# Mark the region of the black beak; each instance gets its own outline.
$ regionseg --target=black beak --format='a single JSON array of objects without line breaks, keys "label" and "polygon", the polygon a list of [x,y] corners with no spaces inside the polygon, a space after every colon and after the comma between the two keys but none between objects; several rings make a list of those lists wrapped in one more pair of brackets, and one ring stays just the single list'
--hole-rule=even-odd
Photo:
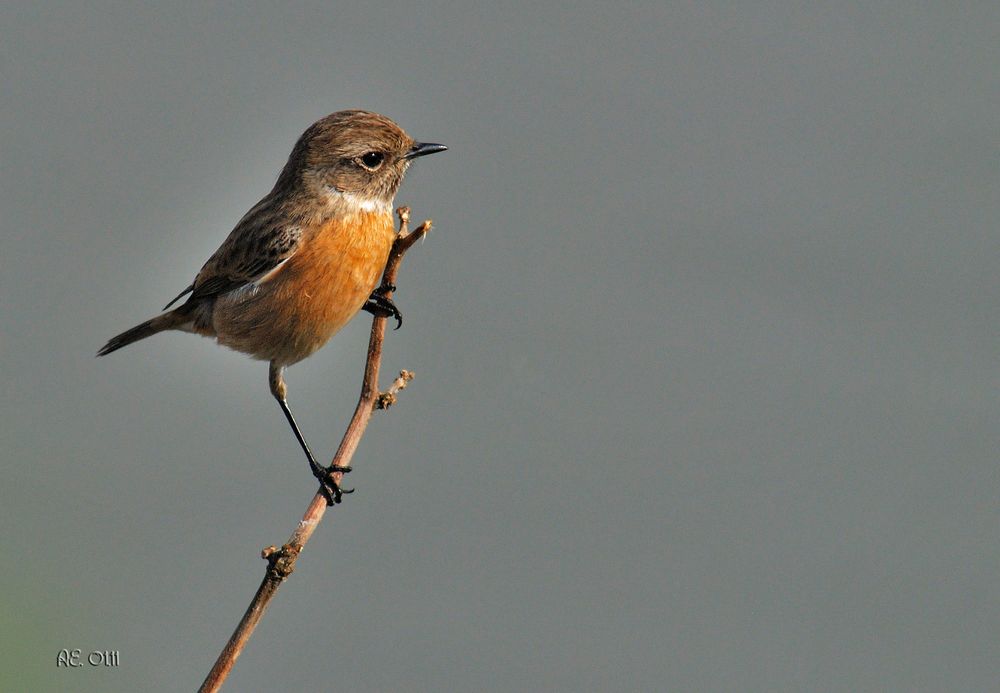
[{"label": "black beak", "polygon": [[429,143],[418,143],[420,142],[414,144],[412,148],[402,157],[405,160],[413,159],[419,157],[447,150],[447,146],[441,144]]}]

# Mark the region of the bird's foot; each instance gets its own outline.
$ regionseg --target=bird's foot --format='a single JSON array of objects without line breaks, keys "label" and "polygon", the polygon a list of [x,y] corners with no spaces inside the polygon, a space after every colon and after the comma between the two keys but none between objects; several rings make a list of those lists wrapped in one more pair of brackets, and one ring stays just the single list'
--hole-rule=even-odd
[{"label": "bird's foot", "polygon": [[395,329],[399,329],[402,323],[402,315],[392,300],[386,294],[396,291],[396,286],[392,284],[383,284],[373,291],[362,309],[376,316],[385,318],[392,317],[396,319],[397,324]]},{"label": "bird's foot", "polygon": [[331,476],[335,473],[347,474],[353,469],[349,466],[342,466],[332,465],[329,467],[318,466],[312,471],[320,483],[320,491],[327,501],[328,506],[341,503],[343,495],[353,493],[354,489],[348,489],[342,488],[338,482]]}]

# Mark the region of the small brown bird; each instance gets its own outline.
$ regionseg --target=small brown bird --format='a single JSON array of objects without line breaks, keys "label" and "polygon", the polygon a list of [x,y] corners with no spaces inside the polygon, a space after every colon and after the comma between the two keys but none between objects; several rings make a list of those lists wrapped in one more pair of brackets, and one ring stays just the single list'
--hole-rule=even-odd
[{"label": "small brown bird", "polygon": [[373,112],[351,110],[334,113],[312,124],[297,141],[272,190],[246,214],[185,290],[164,307],[164,311],[189,292],[186,302],[109,340],[96,355],[103,356],[161,331],[179,330],[216,338],[220,344],[269,362],[269,384],[330,503],[340,502],[343,491],[330,478],[331,472],[348,472],[349,468],[325,468],[316,461],[288,406],[283,370],[318,350],[361,309],[402,322],[399,311],[386,294],[395,287],[376,286],[395,237],[392,202],[412,159],[448,149],[445,145],[416,142],[391,120]]}]

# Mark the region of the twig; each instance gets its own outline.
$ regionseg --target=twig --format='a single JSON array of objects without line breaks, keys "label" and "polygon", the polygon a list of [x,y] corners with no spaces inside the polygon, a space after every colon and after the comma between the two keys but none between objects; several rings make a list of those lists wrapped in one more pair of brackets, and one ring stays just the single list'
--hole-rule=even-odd
[{"label": "twig", "polygon": [[[302,518],[286,543],[280,549],[271,545],[262,551],[262,557],[269,562],[265,575],[246,612],[200,688],[200,693],[218,692],[263,615],[279,586],[293,572],[297,559],[327,510],[327,500],[320,490],[312,499]],[[395,403],[397,393],[406,387],[413,374],[402,370],[388,391],[379,393],[378,379],[387,318],[374,317],[372,325],[361,392],[355,411],[332,462],[332,466],[347,467],[364,433],[374,409],[383,409]],[[421,239],[431,230],[431,221],[427,220],[412,232],[408,232],[409,207],[401,207],[397,211],[400,221],[399,230],[384,269],[382,283],[384,287],[394,285],[402,257],[416,241]],[[339,484],[343,474],[337,471],[330,476]]]},{"label": "twig", "polygon": [[401,370],[399,374],[387,391],[380,393],[375,402],[375,409],[387,409],[397,402],[396,394],[407,387],[408,383],[413,379],[414,374],[407,370]]}]

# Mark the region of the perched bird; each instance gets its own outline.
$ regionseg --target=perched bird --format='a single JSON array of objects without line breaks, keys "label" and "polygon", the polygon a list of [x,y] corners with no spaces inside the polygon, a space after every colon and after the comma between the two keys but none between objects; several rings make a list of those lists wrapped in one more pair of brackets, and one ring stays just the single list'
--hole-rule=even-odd
[{"label": "perched bird", "polygon": [[406,171],[414,158],[446,150],[445,145],[416,142],[391,120],[379,114],[358,110],[336,112],[312,124],[297,141],[272,190],[248,211],[186,289],[165,306],[164,311],[188,293],[186,302],[109,340],[96,355],[102,356],[164,330],[179,330],[216,338],[218,343],[270,363],[269,384],[330,504],[341,501],[342,489],[332,481],[331,472],[347,472],[349,468],[323,467],[317,462],[288,407],[283,369],[313,354],[361,309],[383,317],[394,316],[400,326],[401,315],[387,295],[395,287],[377,285],[395,236],[391,205]]}]

